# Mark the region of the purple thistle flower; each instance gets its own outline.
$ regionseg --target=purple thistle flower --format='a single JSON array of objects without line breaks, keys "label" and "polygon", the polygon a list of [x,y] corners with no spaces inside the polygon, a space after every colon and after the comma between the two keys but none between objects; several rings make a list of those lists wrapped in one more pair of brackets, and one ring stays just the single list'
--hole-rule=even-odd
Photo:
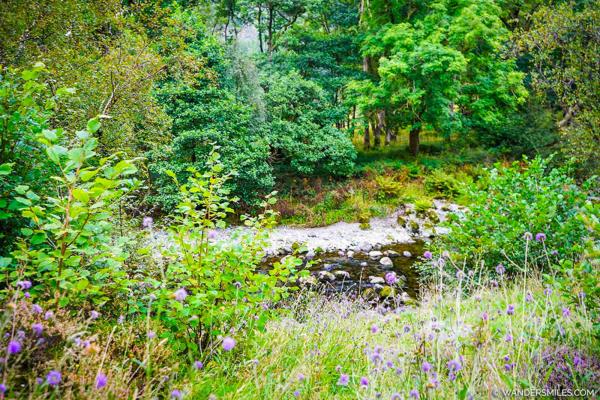
[{"label": "purple thistle flower", "polygon": [[462,270],[458,270],[456,273],[456,277],[459,281],[460,280],[464,279],[465,275],[463,271]]},{"label": "purple thistle flower", "polygon": [[30,294],[29,292],[24,292],[24,294],[23,294],[25,298],[29,299],[31,295]]},{"label": "purple thistle flower", "polygon": [[531,292],[529,292],[526,294],[525,301],[529,303],[533,301],[533,296]]},{"label": "purple thistle flower", "polygon": [[417,389],[414,389],[409,392],[409,396],[414,399],[419,399],[420,397],[419,393]]},{"label": "purple thistle flower", "polygon": [[573,359],[573,363],[575,367],[582,367],[584,363],[583,364],[583,360],[580,356],[576,355],[575,355]]},{"label": "purple thistle flower", "polygon": [[226,337],[223,339],[222,346],[225,351],[229,351],[233,349],[235,347],[236,343],[236,342],[233,338],[229,337]]},{"label": "purple thistle flower", "polygon": [[403,329],[405,333],[409,333],[411,329],[409,325],[405,325]]},{"label": "purple thistle flower", "polygon": [[427,373],[431,371],[432,367],[430,363],[426,361],[424,361],[422,365],[422,368],[423,372]]},{"label": "purple thistle flower", "polygon": [[342,386],[347,386],[349,382],[349,376],[346,374],[341,374],[338,380],[337,385]]},{"label": "purple thistle flower", "polygon": [[535,237],[536,241],[540,242],[544,242],[546,239],[546,234],[542,233],[537,233]]},{"label": "purple thistle flower", "polygon": [[514,315],[515,310],[515,306],[511,304],[510,303],[507,307],[506,311],[507,315]]},{"label": "purple thistle flower", "polygon": [[499,286],[497,281],[496,280],[492,280],[491,283],[492,287],[497,288]]},{"label": "purple thistle flower", "polygon": [[26,280],[22,280],[22,281],[17,282],[17,287],[18,285],[20,289],[25,290],[29,289],[32,287],[32,283],[30,281]]},{"label": "purple thistle flower", "polygon": [[360,385],[363,387],[367,387],[369,384],[369,382],[367,378],[365,377],[361,377],[360,380]]},{"label": "purple thistle flower", "polygon": [[47,375],[46,378],[46,382],[51,386],[55,386],[59,385],[62,379],[62,376],[60,372],[55,370],[51,370]]},{"label": "purple thistle flower", "polygon": [[201,361],[196,360],[194,363],[194,368],[198,370],[202,369],[204,365],[203,364]]},{"label": "purple thistle flower", "polygon": [[90,318],[93,320],[97,320],[95,319],[99,318],[100,314],[98,311],[94,310],[93,309],[90,313]]},{"label": "purple thistle flower", "polygon": [[390,399],[393,400],[401,400],[402,398],[400,394],[396,392],[397,393],[393,393]]},{"label": "purple thistle flower", "polygon": [[305,375],[301,373],[299,373],[297,377],[298,381],[300,381],[300,382],[305,380]]},{"label": "purple thistle flower", "polygon": [[185,301],[185,300],[188,295],[185,289],[183,288],[181,288],[174,292],[174,296],[176,300],[181,302]]},{"label": "purple thistle flower", "polygon": [[104,388],[107,384],[108,383],[108,379],[106,375],[102,372],[99,372],[96,377],[95,386],[96,389],[100,389]]},{"label": "purple thistle flower", "polygon": [[547,286],[544,290],[544,294],[547,296],[550,296],[552,293],[553,292],[551,287]]},{"label": "purple thistle flower", "polygon": [[567,318],[571,316],[571,312],[568,307],[563,307],[562,310],[562,314],[564,318]]},{"label": "purple thistle flower", "polygon": [[207,235],[208,239],[212,239],[216,238],[216,231],[214,230],[210,230]]},{"label": "purple thistle flower", "polygon": [[505,336],[505,341],[507,342],[511,342],[513,341],[513,337],[510,333]]},{"label": "purple thistle flower", "polygon": [[504,274],[506,270],[503,264],[498,264],[496,267],[496,272],[501,275],[503,275]]},{"label": "purple thistle flower", "polygon": [[44,318],[46,320],[52,319],[54,315],[53,311],[50,310],[45,313]]},{"label": "purple thistle flower", "polygon": [[423,254],[423,256],[424,258],[429,260],[432,259],[432,253],[429,251],[425,251]]},{"label": "purple thistle flower", "polygon": [[389,272],[385,274],[385,280],[387,284],[391,286],[395,285],[398,281],[398,278],[395,272]]},{"label": "purple thistle flower", "polygon": [[379,329],[377,326],[378,325],[373,324],[370,329],[371,331],[371,333],[377,333]]},{"label": "purple thistle flower", "polygon": [[43,330],[43,325],[40,323],[36,323],[32,324],[32,329],[34,333],[38,336],[39,336],[42,334]]},{"label": "purple thistle flower", "polygon": [[171,393],[171,398],[173,399],[177,399],[179,400],[183,398],[183,395],[181,391],[177,389],[174,389]]},{"label": "purple thistle flower", "polygon": [[9,343],[7,348],[8,354],[15,354],[19,353],[22,349],[22,346],[20,342],[15,340],[11,340]]},{"label": "purple thistle flower", "polygon": [[584,291],[580,291],[578,294],[579,299],[583,299],[587,296],[586,295]]},{"label": "purple thistle flower", "polygon": [[0,394],[4,394],[7,390],[7,386],[3,383],[0,383]]},{"label": "purple thistle flower", "polygon": [[489,316],[487,312],[483,312],[481,316],[481,317],[483,321],[487,321],[489,320]]},{"label": "purple thistle flower", "polygon": [[150,339],[154,339],[156,337],[156,333],[154,331],[150,331],[147,333],[147,337]]},{"label": "purple thistle flower", "polygon": [[448,369],[453,372],[456,372],[461,370],[462,369],[462,365],[459,360],[453,359],[455,360],[450,360],[447,364]]},{"label": "purple thistle flower", "polygon": [[300,396],[300,392],[299,390],[295,390],[293,393],[294,398],[295,397],[299,397]]},{"label": "purple thistle flower", "polygon": [[525,232],[523,236],[524,239],[528,241],[532,240],[533,236],[530,232]]},{"label": "purple thistle flower", "polygon": [[143,218],[142,223],[143,228],[149,229],[152,228],[153,224],[153,218],[149,216],[147,216]]},{"label": "purple thistle flower", "polygon": [[504,365],[504,367],[505,371],[509,372],[512,371],[515,365],[514,363],[508,363]]},{"label": "purple thistle flower", "polygon": [[42,307],[36,304],[33,304],[32,307],[32,312],[36,314],[41,314],[43,311]]}]

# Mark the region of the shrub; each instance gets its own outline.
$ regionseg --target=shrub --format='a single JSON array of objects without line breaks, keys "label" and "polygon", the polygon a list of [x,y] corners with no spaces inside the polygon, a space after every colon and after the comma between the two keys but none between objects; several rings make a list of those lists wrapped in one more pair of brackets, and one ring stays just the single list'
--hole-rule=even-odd
[{"label": "shrub", "polygon": [[[474,268],[479,261],[484,260],[490,272],[498,263],[505,263],[507,270],[511,271],[515,267],[507,260],[522,259],[528,252],[528,263],[536,265],[549,254],[559,258],[575,258],[587,233],[585,226],[578,215],[586,200],[586,195],[567,174],[565,169],[549,169],[545,160],[537,158],[529,162],[520,163],[516,162],[507,167],[496,166],[481,187],[471,186],[466,194],[470,201],[470,209],[463,218],[453,218],[450,223],[451,232],[434,243],[433,249],[452,252],[464,257],[469,268]],[[529,245],[526,249],[521,244],[527,232]]]},{"label": "shrub", "polygon": [[64,133],[61,129],[44,131],[36,138],[45,149],[49,162],[59,173],[50,178],[56,185],[50,194],[37,195],[29,186],[21,185],[15,188],[18,195],[14,200],[23,217],[29,222],[21,231],[23,237],[17,241],[17,249],[12,252],[12,258],[2,258],[0,264],[9,282],[30,280],[40,284],[31,289],[32,294],[45,298],[52,297],[62,306],[74,302],[80,305],[87,303],[104,303],[127,286],[126,276],[121,267],[122,255],[112,236],[111,212],[121,196],[139,184],[132,176],[137,170],[132,161],[126,160],[115,162],[118,154],[97,160],[95,150],[98,142],[91,135],[101,127],[97,118],[88,122],[86,130],[78,131],[74,142],[68,147],[62,146]]},{"label": "shrub", "polygon": [[175,173],[169,172],[179,188],[182,200],[178,205],[169,230],[169,244],[162,251],[164,270],[160,270],[160,276],[146,278],[146,283],[154,287],[151,293],[153,308],[168,331],[164,334],[176,346],[194,351],[208,347],[218,335],[231,334],[243,329],[261,328],[270,313],[270,305],[286,298],[293,287],[287,286],[288,282],[295,281],[296,268],[301,261],[293,256],[276,263],[267,271],[261,271],[261,261],[267,237],[265,229],[274,226],[275,214],[267,208],[276,200],[270,196],[263,204],[265,211],[256,217],[242,217],[247,230],[239,230],[226,241],[216,241],[214,229],[224,228],[227,215],[233,212],[231,205],[236,199],[231,197],[226,183],[231,174],[224,174],[224,167],[219,158],[219,154],[213,151],[207,159],[207,173],[191,169],[187,184],[179,185]]}]

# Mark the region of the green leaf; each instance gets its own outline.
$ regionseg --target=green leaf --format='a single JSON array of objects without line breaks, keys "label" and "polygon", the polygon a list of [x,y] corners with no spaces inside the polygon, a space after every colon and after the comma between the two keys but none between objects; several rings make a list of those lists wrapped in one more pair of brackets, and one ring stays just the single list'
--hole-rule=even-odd
[{"label": "green leaf", "polygon": [[101,125],[101,124],[98,117],[96,117],[94,118],[89,120],[87,124],[87,128],[88,132],[93,133],[94,133],[100,129]]},{"label": "green leaf", "polygon": [[84,190],[80,188],[75,188],[72,193],[74,198],[83,203],[88,203],[89,201],[89,197],[88,193]]},{"label": "green leaf", "polygon": [[0,176],[10,174],[12,170],[12,164],[6,163],[0,165]]}]

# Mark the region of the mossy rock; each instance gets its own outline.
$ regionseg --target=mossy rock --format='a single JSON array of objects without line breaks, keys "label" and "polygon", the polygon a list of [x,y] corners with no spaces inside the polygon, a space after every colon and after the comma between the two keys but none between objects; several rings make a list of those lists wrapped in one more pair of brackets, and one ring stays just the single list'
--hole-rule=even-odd
[{"label": "mossy rock", "polygon": [[397,224],[402,227],[406,226],[406,218],[403,216],[399,215],[397,218]]},{"label": "mossy rock", "polygon": [[435,210],[431,209],[426,212],[426,214],[427,218],[432,222],[435,224],[439,223],[440,221],[440,220],[439,216]]},{"label": "mossy rock", "polygon": [[378,296],[376,292],[373,288],[366,288],[362,293],[362,297],[367,300],[373,300],[378,298]]},{"label": "mossy rock", "polygon": [[361,222],[359,226],[361,230],[367,230],[371,229],[371,227],[370,223],[366,222],[367,223],[363,223]]},{"label": "mossy rock", "polygon": [[411,220],[409,223],[410,230],[414,233],[418,233],[420,231],[420,227],[419,224],[415,220]]}]

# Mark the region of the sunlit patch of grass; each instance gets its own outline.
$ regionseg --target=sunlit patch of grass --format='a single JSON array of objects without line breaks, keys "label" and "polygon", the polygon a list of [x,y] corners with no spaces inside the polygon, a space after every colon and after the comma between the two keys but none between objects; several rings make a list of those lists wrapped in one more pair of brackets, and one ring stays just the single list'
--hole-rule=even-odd
[{"label": "sunlit patch of grass", "polygon": [[[266,332],[258,334],[244,345],[235,358],[224,358],[208,365],[194,386],[194,396],[204,398],[214,393],[220,399],[281,399],[297,397],[303,399],[409,398],[411,392],[421,398],[487,398],[502,390],[528,387],[543,388],[548,374],[552,374],[541,356],[557,346],[569,349],[570,358],[562,362],[572,366],[575,355],[591,363],[598,348],[591,334],[592,326],[582,307],[566,311],[558,292],[545,289],[536,276],[515,283],[501,282],[498,287],[480,285],[475,278],[466,277],[459,287],[446,287],[438,284],[423,295],[421,304],[411,307],[375,308],[363,301],[340,296],[334,299],[309,294],[295,302],[289,315],[270,324]],[[599,370],[587,370],[574,366],[567,384],[588,388],[598,384]],[[347,373],[349,380],[347,386],[337,383],[342,375]],[[471,287],[468,296],[463,291],[465,285]]]}]

